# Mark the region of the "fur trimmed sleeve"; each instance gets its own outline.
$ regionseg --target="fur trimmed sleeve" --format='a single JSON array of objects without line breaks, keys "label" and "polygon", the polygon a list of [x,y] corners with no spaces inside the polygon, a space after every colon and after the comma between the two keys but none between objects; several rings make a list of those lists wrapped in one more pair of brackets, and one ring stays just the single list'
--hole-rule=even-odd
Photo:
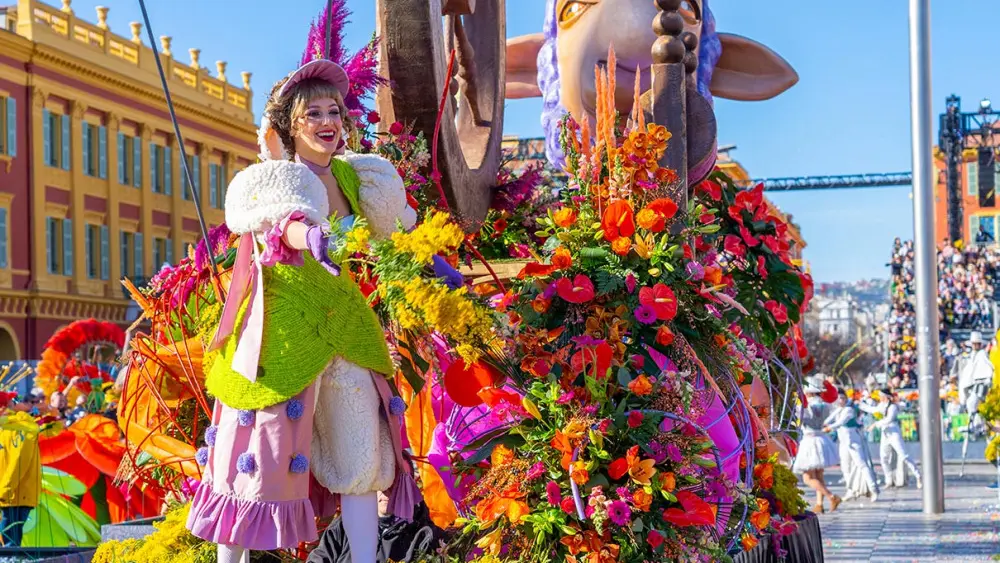
[{"label": "fur trimmed sleeve", "polygon": [[364,217],[375,236],[385,238],[397,230],[397,218],[405,230],[411,229],[416,224],[416,213],[407,203],[405,188],[402,179],[390,161],[377,155],[348,153],[341,157],[351,164],[360,181],[359,196],[359,204]]},{"label": "fur trimmed sleeve", "polygon": [[297,212],[303,214],[306,220],[315,224],[323,224],[328,220],[329,204],[325,187],[321,180],[304,165],[286,160],[269,160],[249,166],[237,174],[229,185],[225,203],[226,226],[235,234],[243,234],[248,232],[261,233],[271,228],[290,215]]}]

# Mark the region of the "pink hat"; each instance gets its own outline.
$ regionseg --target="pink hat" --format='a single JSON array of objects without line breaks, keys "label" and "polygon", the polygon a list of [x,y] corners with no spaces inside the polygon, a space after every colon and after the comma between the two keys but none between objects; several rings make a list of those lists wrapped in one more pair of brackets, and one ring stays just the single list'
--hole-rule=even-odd
[{"label": "pink hat", "polygon": [[336,87],[342,95],[347,96],[350,86],[350,79],[344,68],[328,59],[316,59],[304,65],[294,72],[278,92],[279,97],[283,95],[294,85],[308,79],[319,79],[329,83]]}]

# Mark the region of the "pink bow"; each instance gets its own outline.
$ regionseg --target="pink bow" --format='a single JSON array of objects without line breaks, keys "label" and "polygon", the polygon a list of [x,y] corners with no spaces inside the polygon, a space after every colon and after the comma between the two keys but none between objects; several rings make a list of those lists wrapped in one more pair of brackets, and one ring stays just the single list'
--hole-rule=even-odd
[{"label": "pink bow", "polygon": [[234,332],[235,322],[242,304],[249,292],[251,299],[239,333],[236,350],[233,356],[232,369],[251,382],[256,382],[263,331],[263,321],[264,309],[263,304],[262,269],[258,247],[252,233],[246,233],[241,236],[238,246],[230,287],[216,333],[207,350],[212,351],[220,349]]}]

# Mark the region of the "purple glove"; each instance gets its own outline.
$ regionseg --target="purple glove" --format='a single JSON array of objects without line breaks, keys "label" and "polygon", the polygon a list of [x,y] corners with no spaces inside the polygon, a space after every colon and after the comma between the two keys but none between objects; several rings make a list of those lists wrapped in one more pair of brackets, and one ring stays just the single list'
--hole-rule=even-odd
[{"label": "purple glove", "polygon": [[318,224],[309,227],[306,233],[306,245],[311,255],[334,276],[339,276],[341,272],[340,267],[329,258],[328,247],[329,238]]}]

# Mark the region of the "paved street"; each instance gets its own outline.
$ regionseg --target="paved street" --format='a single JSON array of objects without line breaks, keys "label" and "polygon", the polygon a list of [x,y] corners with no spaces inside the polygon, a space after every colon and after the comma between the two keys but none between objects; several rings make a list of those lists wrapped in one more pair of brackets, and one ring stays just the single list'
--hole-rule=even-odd
[{"label": "paved street", "polygon": [[[995,555],[1000,561],[1000,512],[996,490],[989,491],[984,487],[996,478],[995,468],[984,464],[966,465],[966,477],[959,479],[959,465],[949,464],[945,466],[946,482],[946,514],[939,516],[927,516],[922,513],[921,492],[914,487],[884,491],[874,507],[867,499],[844,502],[835,513],[822,514],[820,518],[824,541],[824,554],[827,562],[900,562],[905,561],[948,562],[991,561]],[[835,494],[843,495],[843,485],[838,484],[840,472],[828,471],[826,480]],[[810,504],[814,503],[814,495],[809,495]]]}]

